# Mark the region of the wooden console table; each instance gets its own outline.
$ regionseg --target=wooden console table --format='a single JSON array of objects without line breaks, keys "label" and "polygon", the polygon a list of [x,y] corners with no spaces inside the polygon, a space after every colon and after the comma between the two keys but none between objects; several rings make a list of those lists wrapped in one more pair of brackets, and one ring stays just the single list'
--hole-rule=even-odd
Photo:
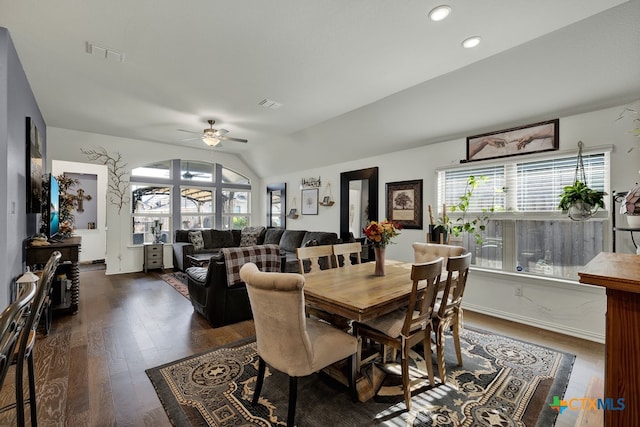
[{"label": "wooden console table", "polygon": [[75,314],[78,310],[79,300],[79,256],[81,241],[81,237],[70,237],[58,243],[52,243],[46,246],[26,246],[26,265],[32,268],[35,266],[44,266],[50,257],[52,252],[58,251],[62,254],[58,267],[56,271],[56,275],[63,273],[70,275],[69,279],[71,280],[70,299],[68,304],[52,307],[56,311],[61,311]]},{"label": "wooden console table", "polygon": [[582,283],[606,287],[607,302],[606,325],[605,398],[611,398],[617,408],[617,398],[624,398],[624,410],[604,410],[605,426],[640,426],[640,259],[640,255],[601,252],[584,267],[583,271],[578,273]]}]

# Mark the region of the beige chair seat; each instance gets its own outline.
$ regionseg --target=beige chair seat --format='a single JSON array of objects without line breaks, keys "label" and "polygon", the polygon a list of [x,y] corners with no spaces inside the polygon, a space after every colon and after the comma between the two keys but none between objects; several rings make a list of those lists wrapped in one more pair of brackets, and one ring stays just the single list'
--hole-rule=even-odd
[{"label": "beige chair seat", "polygon": [[356,338],[340,330],[321,320],[310,318],[306,318],[306,328],[312,350],[308,369],[302,370],[293,369],[289,372],[284,372],[289,375],[296,376],[301,376],[308,375],[309,371],[316,372],[332,364],[337,360],[345,359],[353,355],[357,350],[357,343]]},{"label": "beige chair seat", "polygon": [[[365,325],[370,328],[375,329],[393,338],[397,338],[401,336],[403,327],[406,319],[406,308],[401,308],[385,315],[363,323]],[[413,324],[410,333],[420,329],[425,329],[427,321],[420,321],[420,322]],[[417,319],[420,315],[420,311],[414,311],[413,319]]]}]

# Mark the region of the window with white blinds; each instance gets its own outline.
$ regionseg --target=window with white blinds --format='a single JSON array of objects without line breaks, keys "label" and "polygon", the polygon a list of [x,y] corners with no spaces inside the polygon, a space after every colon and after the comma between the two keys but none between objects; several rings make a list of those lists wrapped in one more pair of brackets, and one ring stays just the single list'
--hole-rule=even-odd
[{"label": "window with white blinds", "polygon": [[[516,164],[515,177],[515,186],[507,184],[509,188],[516,188],[516,211],[520,212],[543,211],[558,211],[559,196],[565,186],[573,184],[576,176],[576,168],[577,156],[531,162],[521,162]],[[608,156],[602,153],[587,155],[583,155],[584,170],[587,183],[592,189],[599,191],[605,191],[605,175],[608,170]]]},{"label": "window with white blinds", "polygon": [[[479,212],[492,208],[497,212],[501,211],[522,213],[531,212],[558,212],[559,196],[565,186],[572,184],[575,178],[577,156],[567,156],[563,157],[531,161],[512,161],[499,165],[440,171],[438,177],[439,189],[438,193],[439,207],[441,213],[442,203],[446,204],[448,210],[459,202],[461,197],[466,193],[467,181],[470,176],[483,177],[473,194],[468,212]],[[609,152],[582,155],[587,183],[591,188],[600,191],[607,191],[609,168]]]},{"label": "window with white blinds", "polygon": [[[480,181],[471,198],[467,219],[486,216],[482,212],[490,211],[481,242],[466,233],[460,234],[461,242],[472,254],[472,265],[486,269],[577,280],[579,270],[600,252],[606,249],[604,220],[608,217],[606,211],[599,214],[595,220],[580,222],[571,221],[558,207],[559,197],[564,187],[573,183],[576,176],[577,154],[524,160],[520,157],[500,163],[438,171],[438,211],[441,216],[444,203],[447,207],[447,214],[454,219],[459,216],[450,208],[459,204],[461,196],[467,193],[468,177],[473,176]],[[583,154],[583,163],[587,185],[595,190],[609,192],[610,153],[605,150]]]},{"label": "window with white blinds", "polygon": [[473,175],[477,178],[484,177],[485,179],[480,182],[473,192],[468,211],[471,212],[480,212],[493,207],[499,210],[505,208],[505,195],[504,191],[505,183],[505,168],[502,166],[491,166],[478,168],[447,171],[443,172],[439,179],[440,187],[439,204],[445,203],[448,211],[453,206],[457,205],[460,201],[460,197],[467,193],[468,178]]}]

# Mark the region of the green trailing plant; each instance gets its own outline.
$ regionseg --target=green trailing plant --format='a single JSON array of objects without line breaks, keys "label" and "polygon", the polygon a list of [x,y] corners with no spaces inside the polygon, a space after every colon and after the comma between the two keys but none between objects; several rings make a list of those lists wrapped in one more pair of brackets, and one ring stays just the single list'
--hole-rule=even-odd
[{"label": "green trailing plant", "polygon": [[447,213],[447,208],[443,208],[443,216],[437,220],[437,225],[444,228],[447,232],[457,237],[462,233],[465,232],[474,237],[477,243],[480,244],[484,241],[483,235],[491,213],[495,212],[497,208],[493,206],[489,208],[483,208],[479,214],[470,219],[469,216],[469,210],[474,190],[483,182],[487,181],[488,177],[482,176],[476,177],[472,175],[468,177],[466,184],[464,193],[460,196],[457,204],[449,207],[450,213],[455,213],[460,212],[460,216],[452,220]]},{"label": "green trailing plant", "polygon": [[576,180],[572,185],[565,186],[561,195],[560,196],[560,201],[557,207],[567,212],[572,206],[581,203],[587,205],[586,209],[588,210],[592,207],[604,208],[604,200],[605,192],[593,190],[580,180]]}]

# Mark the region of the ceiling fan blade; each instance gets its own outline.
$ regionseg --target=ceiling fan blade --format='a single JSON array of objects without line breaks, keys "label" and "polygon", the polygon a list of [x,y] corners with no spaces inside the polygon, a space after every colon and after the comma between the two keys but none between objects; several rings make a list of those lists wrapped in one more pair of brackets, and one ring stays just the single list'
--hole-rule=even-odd
[{"label": "ceiling fan blade", "polygon": [[189,130],[181,129],[177,129],[178,131],[190,133],[196,134],[200,134],[202,132],[197,132]]},{"label": "ceiling fan blade", "polygon": [[216,131],[216,135],[221,136],[225,135],[225,134],[229,133],[229,131],[225,129],[219,129],[217,130]]},{"label": "ceiling fan blade", "polygon": [[235,138],[231,137],[221,136],[220,138],[221,140],[225,140],[237,142],[246,143],[249,141],[245,139]]},{"label": "ceiling fan blade", "polygon": [[195,137],[193,138],[182,139],[178,141],[180,142],[196,140],[200,140],[202,138],[200,137]]}]

